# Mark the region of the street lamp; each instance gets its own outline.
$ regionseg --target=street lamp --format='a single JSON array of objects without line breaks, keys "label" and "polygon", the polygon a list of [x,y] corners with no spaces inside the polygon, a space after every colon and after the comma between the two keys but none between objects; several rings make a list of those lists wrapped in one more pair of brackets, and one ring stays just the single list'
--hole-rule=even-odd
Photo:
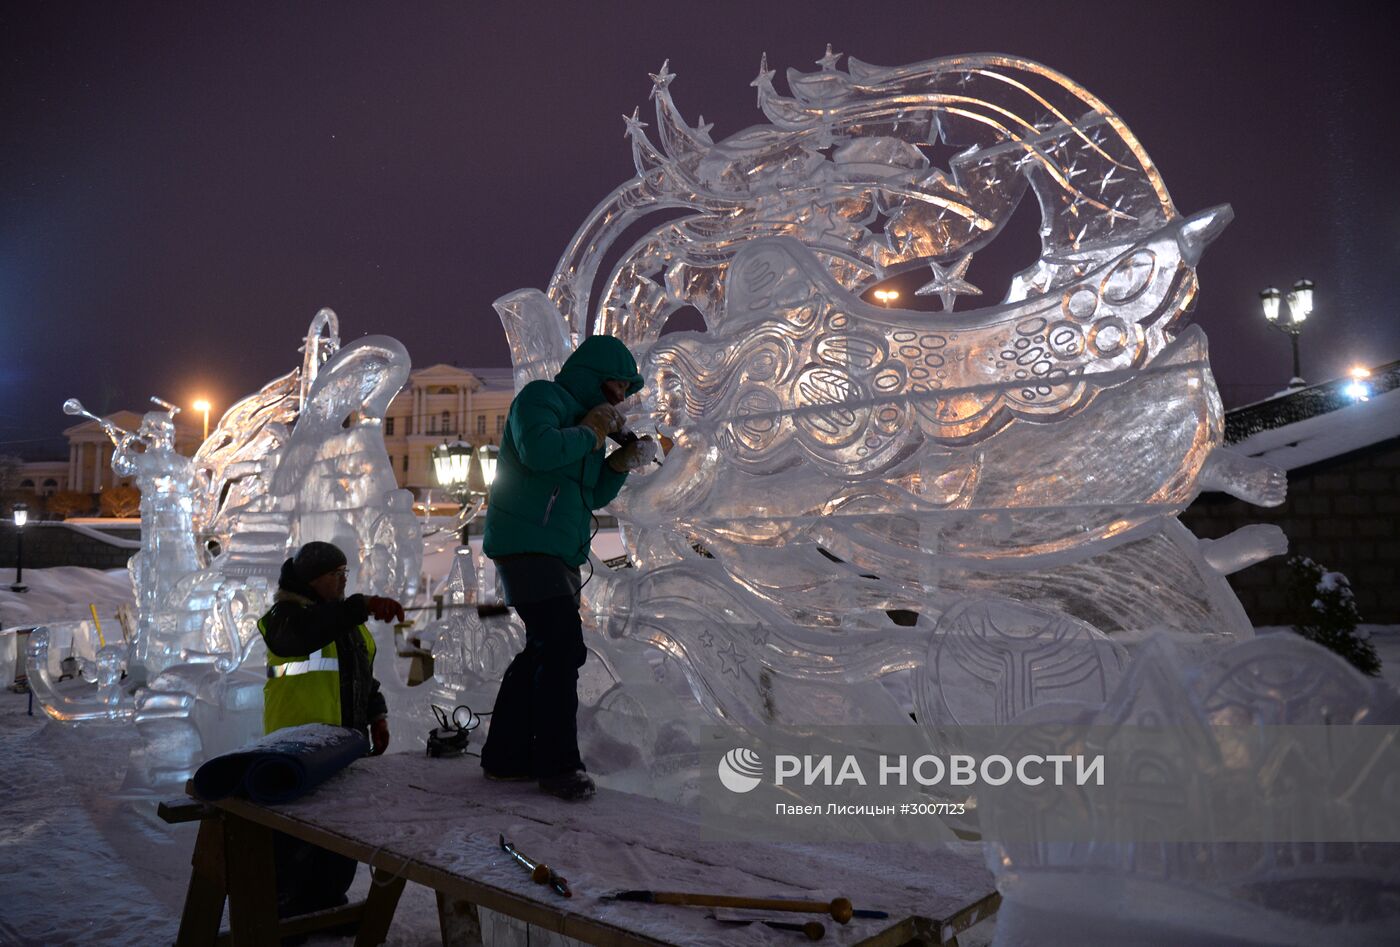
[{"label": "street lamp", "polygon": [[475,448],[459,439],[451,444],[445,443],[433,449],[433,460],[437,482],[461,505],[461,542],[467,544],[467,528],[484,503],[495,474],[498,449],[490,444]]},{"label": "street lamp", "polygon": [[13,508],[13,521],[16,528],[17,550],[16,570],[15,581],[10,587],[13,592],[20,593],[27,591],[27,587],[22,583],[23,551],[23,528],[27,522],[28,513],[26,503],[16,503]]},{"label": "street lamp", "polygon": [[210,402],[204,399],[200,399],[193,403],[193,408],[197,411],[202,412],[203,418],[203,438],[207,441],[209,430],[209,414],[211,407]]},{"label": "street lamp", "polygon": [[[490,490],[497,468],[498,448],[487,443],[474,449],[460,439],[450,444],[445,443],[432,450],[436,477],[440,485],[459,503],[460,545],[466,548],[468,556],[472,555],[469,540],[469,525],[481,509]],[[479,608],[486,600],[484,562],[476,564],[477,602]]]},{"label": "street lamp", "polygon": [[900,293],[896,290],[876,289],[872,295],[878,300],[888,309],[891,302],[900,298]]},{"label": "street lamp", "polygon": [[1294,285],[1291,292],[1286,295],[1287,311],[1286,318],[1280,306],[1285,297],[1277,288],[1269,287],[1259,293],[1264,316],[1271,326],[1289,334],[1292,348],[1293,362],[1293,375],[1288,385],[1290,389],[1306,387],[1300,371],[1299,338],[1303,323],[1313,310],[1314,283],[1307,279],[1299,279]]}]

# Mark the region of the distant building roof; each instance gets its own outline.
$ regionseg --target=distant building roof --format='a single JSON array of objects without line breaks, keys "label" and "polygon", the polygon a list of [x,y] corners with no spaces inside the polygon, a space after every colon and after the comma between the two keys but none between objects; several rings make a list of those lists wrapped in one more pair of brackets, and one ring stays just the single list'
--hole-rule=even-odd
[{"label": "distant building roof", "polygon": [[487,368],[469,368],[465,369],[482,381],[486,388],[500,390],[512,390],[514,386],[514,376],[512,367],[491,367]]},{"label": "distant building roof", "polygon": [[1224,443],[1245,453],[1289,470],[1312,464],[1400,436],[1400,360],[1377,368],[1365,380],[1370,392],[1368,400],[1359,401],[1346,392],[1352,379],[1344,378],[1290,392],[1227,412]]}]

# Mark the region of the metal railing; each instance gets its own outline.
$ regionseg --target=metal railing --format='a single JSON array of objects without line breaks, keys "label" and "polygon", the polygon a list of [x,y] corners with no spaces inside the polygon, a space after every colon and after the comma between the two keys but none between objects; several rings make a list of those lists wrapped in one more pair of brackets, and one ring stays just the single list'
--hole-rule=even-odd
[{"label": "metal railing", "polygon": [[[1278,428],[1337,410],[1356,402],[1346,391],[1352,383],[1352,378],[1341,378],[1228,411],[1225,418],[1225,444],[1235,444],[1261,432]],[[1364,380],[1372,398],[1400,387],[1400,359],[1377,368]]]}]

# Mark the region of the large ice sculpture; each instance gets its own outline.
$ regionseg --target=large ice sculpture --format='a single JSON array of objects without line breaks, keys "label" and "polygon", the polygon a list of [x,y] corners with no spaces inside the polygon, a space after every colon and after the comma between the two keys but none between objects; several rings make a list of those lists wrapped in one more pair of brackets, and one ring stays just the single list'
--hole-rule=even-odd
[{"label": "large ice sculpture", "polygon": [[[989,838],[985,855],[1005,900],[999,915],[996,944],[1005,946],[1098,943],[1235,945],[1244,944],[1364,944],[1390,942],[1400,927],[1400,846],[1366,841],[1377,818],[1375,794],[1385,797],[1387,814],[1395,811],[1394,771],[1369,753],[1348,753],[1342,747],[1370,745],[1341,733],[1327,754],[1300,748],[1324,726],[1330,734],[1350,728],[1392,729],[1400,719],[1394,688],[1359,673],[1338,656],[1293,634],[1283,633],[1242,642],[1197,661],[1184,661],[1165,638],[1153,640],[1101,701],[1045,706],[1018,717],[1001,752],[1019,754],[1032,740],[1041,752],[1054,752],[1085,736],[1111,746],[1120,733],[1134,749],[1113,757],[1117,771],[1101,793],[1071,798],[1018,786],[989,796],[979,815]],[[1308,839],[1289,842],[1234,840],[1227,814],[1219,813],[1218,842],[1193,824],[1212,813],[1202,802],[1209,786],[1228,782],[1239,787],[1241,799],[1258,799],[1266,786],[1275,802],[1257,815],[1282,838]],[[1065,810],[1082,806],[1098,831],[1093,841],[1057,841]],[[1351,840],[1330,842],[1309,832],[1338,822],[1355,826]],[[1256,728],[1272,728],[1273,739],[1260,739]],[[1296,738],[1299,752],[1280,752]]]},{"label": "large ice sculpture", "polygon": [[91,698],[60,697],[48,676],[50,635],[42,630],[30,638],[37,693],[48,715],[62,721],[133,720],[143,736],[126,783],[134,791],[183,782],[204,756],[231,748],[260,731],[263,652],[255,621],[269,607],[282,561],[299,544],[316,538],[335,542],[348,554],[357,590],[404,598],[412,596],[421,571],[422,541],[409,493],[397,488],[380,428],[386,407],[407,378],[411,365],[401,344],[384,336],[364,337],[341,349],[335,313],[322,309],[307,332],[302,365],[231,407],[192,459],[180,457],[149,416],[142,430],[144,451],[134,450],[135,435],[111,431],[120,444],[113,466],[124,476],[136,476],[143,493],[143,553],[132,569],[140,612],[138,632],[129,648],[110,644],[97,661],[99,675],[110,664],[114,681],[128,671],[125,689],[108,682]]},{"label": "large ice sculpture", "polygon": [[[668,66],[653,75],[656,145],[637,111],[625,120],[637,175],[610,193],[578,229],[543,295],[526,289],[497,301],[521,382],[548,373],[588,331],[613,333],[634,348],[649,384],[630,412],[634,429],[656,429],[675,442],[662,469],[637,473],[615,503],[635,572],[603,576],[588,589],[593,620],[613,638],[643,640],[671,656],[704,707],[731,722],[803,725],[819,717],[886,723],[908,719],[879,682],[896,671],[915,673],[915,708],[929,725],[1004,721],[1031,703],[1070,697],[1103,700],[1146,632],[1164,628],[1195,649],[1253,634],[1223,575],[1280,549],[1277,530],[1255,529],[1202,545],[1174,517],[1203,489],[1225,489],[1262,504],[1282,501],[1282,474],[1222,452],[1222,412],[1201,330],[1187,326],[1201,253],[1231,219],[1228,206],[1182,217],[1148,156],[1120,118],[1080,86],[1034,62],[999,55],[954,57],[886,69],[829,53],[812,74],[788,70],[791,98],[778,94],[765,58],[753,84],[767,122],[715,143],[706,124],[688,125],[673,103]],[[955,312],[958,297],[985,298],[969,267],[1030,193],[1040,207],[1042,254],[992,306]],[[861,295],[892,275],[927,267],[921,294],[940,298],[942,313],[878,308]],[[705,331],[661,334],[670,315],[690,306],[705,320]],[[599,267],[621,236],[643,230],[610,271],[594,304]],[[946,168],[935,165],[934,148],[956,148]]]}]

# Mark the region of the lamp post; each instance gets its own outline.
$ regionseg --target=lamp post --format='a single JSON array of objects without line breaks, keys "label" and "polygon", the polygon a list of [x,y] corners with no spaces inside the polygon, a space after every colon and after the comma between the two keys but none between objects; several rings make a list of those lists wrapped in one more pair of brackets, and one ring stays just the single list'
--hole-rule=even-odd
[{"label": "lamp post", "polygon": [[445,443],[433,449],[433,460],[437,482],[461,505],[461,542],[465,545],[468,541],[468,526],[479,512],[485,501],[495,474],[498,449],[491,444],[475,448],[460,440],[449,444]]},{"label": "lamp post", "polygon": [[202,412],[203,418],[203,439],[207,440],[209,431],[209,414],[211,407],[210,402],[204,399],[200,399],[193,403],[193,408],[197,411]]},{"label": "lamp post", "polygon": [[1287,387],[1293,389],[1306,387],[1300,371],[1299,338],[1304,321],[1313,312],[1313,299],[1314,283],[1307,279],[1299,279],[1287,295],[1287,314],[1283,313],[1281,304],[1285,297],[1276,287],[1265,288],[1259,293],[1264,316],[1271,326],[1289,334],[1291,343],[1293,360],[1292,376]]},{"label": "lamp post", "polygon": [[13,592],[20,593],[27,591],[27,587],[22,583],[23,551],[23,528],[27,521],[27,505],[23,503],[16,503],[13,508],[13,521],[16,528],[17,550],[16,570],[15,581],[10,587]]},{"label": "lamp post", "polygon": [[872,294],[884,307],[888,309],[891,303],[900,297],[900,293],[896,290],[876,289]]},{"label": "lamp post", "polygon": [[[436,478],[441,486],[460,504],[460,545],[467,548],[470,556],[469,526],[484,504],[495,476],[497,466],[498,448],[487,443],[475,449],[460,439],[450,444],[444,443],[432,451]],[[477,587],[477,602],[479,607],[485,603],[484,563],[477,563],[475,568]]]}]

